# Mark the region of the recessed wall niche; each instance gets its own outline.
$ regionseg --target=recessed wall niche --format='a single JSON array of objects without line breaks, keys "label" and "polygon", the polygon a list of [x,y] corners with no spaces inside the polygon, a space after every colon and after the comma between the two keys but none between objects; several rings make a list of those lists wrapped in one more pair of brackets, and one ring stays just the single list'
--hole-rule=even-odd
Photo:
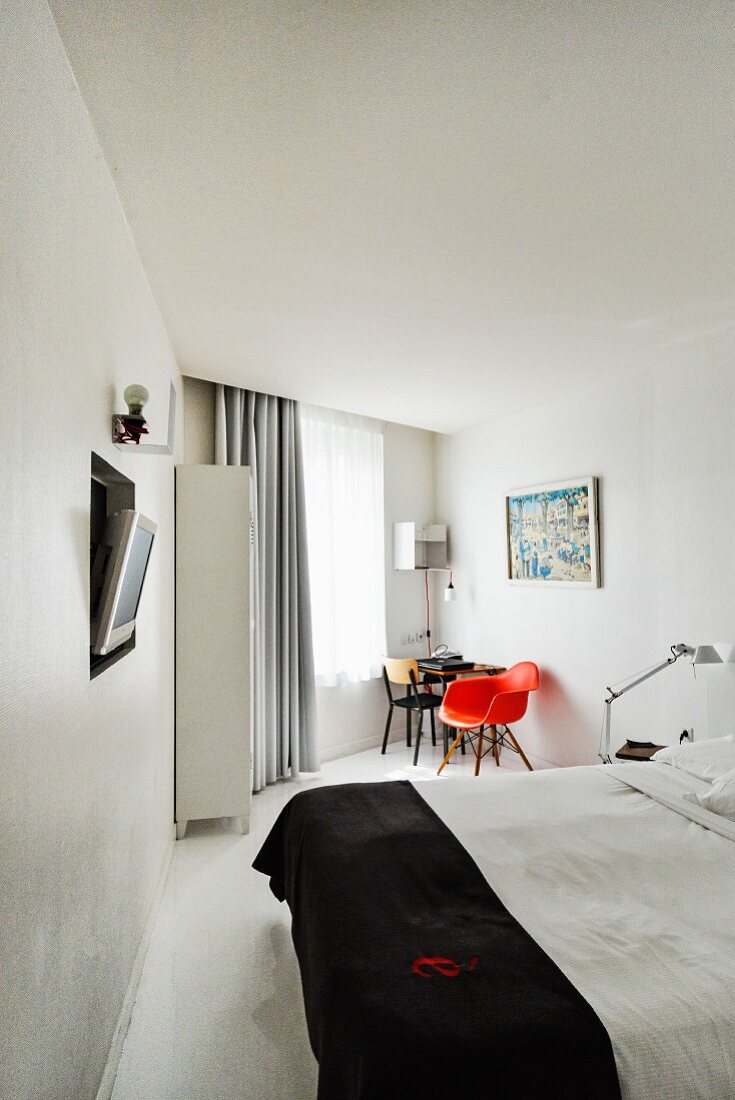
[{"label": "recessed wall niche", "polygon": [[[122,509],[135,509],[135,484],[93,451],[91,455],[90,511],[90,628],[95,617],[101,590],[101,578],[95,570],[95,561],[98,547],[102,541],[107,517]],[[90,645],[90,679],[94,678],[126,656],[135,646],[135,630],[127,641],[110,653],[102,656],[92,654]]]}]

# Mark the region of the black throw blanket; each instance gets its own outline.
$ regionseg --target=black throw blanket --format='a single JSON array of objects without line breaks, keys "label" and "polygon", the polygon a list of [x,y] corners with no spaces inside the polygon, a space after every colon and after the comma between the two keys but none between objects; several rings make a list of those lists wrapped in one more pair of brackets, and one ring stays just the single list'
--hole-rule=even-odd
[{"label": "black throw blanket", "polygon": [[319,1066],[318,1100],[504,1100],[620,1100],[619,1084],[610,1039],[595,1012],[554,963],[503,906],[465,849],[407,781],[325,787],[297,794],[282,811],[253,865],[269,877],[272,892],[291,907],[293,938],[300,966],[310,1041]]}]

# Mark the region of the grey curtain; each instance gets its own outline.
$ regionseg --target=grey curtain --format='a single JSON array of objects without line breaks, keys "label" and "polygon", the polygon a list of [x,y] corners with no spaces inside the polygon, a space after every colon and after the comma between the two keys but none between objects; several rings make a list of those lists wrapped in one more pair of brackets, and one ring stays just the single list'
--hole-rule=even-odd
[{"label": "grey curtain", "polygon": [[252,590],[254,614],[253,673],[253,791],[286,776],[319,769],[302,452],[298,408],[294,401],[226,386],[217,386],[215,440],[217,463],[250,466],[253,490],[254,541]]}]

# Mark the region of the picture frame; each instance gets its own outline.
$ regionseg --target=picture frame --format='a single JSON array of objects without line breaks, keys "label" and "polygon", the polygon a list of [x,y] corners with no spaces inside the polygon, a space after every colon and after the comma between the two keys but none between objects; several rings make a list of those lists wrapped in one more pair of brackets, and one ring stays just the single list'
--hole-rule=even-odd
[{"label": "picture frame", "polygon": [[577,478],[510,490],[505,494],[507,579],[510,584],[551,587],[592,589],[601,587],[601,573],[599,523],[599,479],[594,476],[582,476]]}]

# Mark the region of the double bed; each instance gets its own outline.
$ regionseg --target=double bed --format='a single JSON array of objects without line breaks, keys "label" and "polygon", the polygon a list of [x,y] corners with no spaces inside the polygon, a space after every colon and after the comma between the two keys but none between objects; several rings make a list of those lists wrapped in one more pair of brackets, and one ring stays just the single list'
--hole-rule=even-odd
[{"label": "double bed", "polygon": [[712,783],[660,762],[416,782],[404,781],[324,787],[298,794],[285,807],[254,863],[269,878],[274,895],[290,905],[311,1046],[319,1063],[319,1100],[380,1100],[441,1097],[589,1098],[593,1100],[733,1100],[735,1085],[735,823],[695,801]]}]

